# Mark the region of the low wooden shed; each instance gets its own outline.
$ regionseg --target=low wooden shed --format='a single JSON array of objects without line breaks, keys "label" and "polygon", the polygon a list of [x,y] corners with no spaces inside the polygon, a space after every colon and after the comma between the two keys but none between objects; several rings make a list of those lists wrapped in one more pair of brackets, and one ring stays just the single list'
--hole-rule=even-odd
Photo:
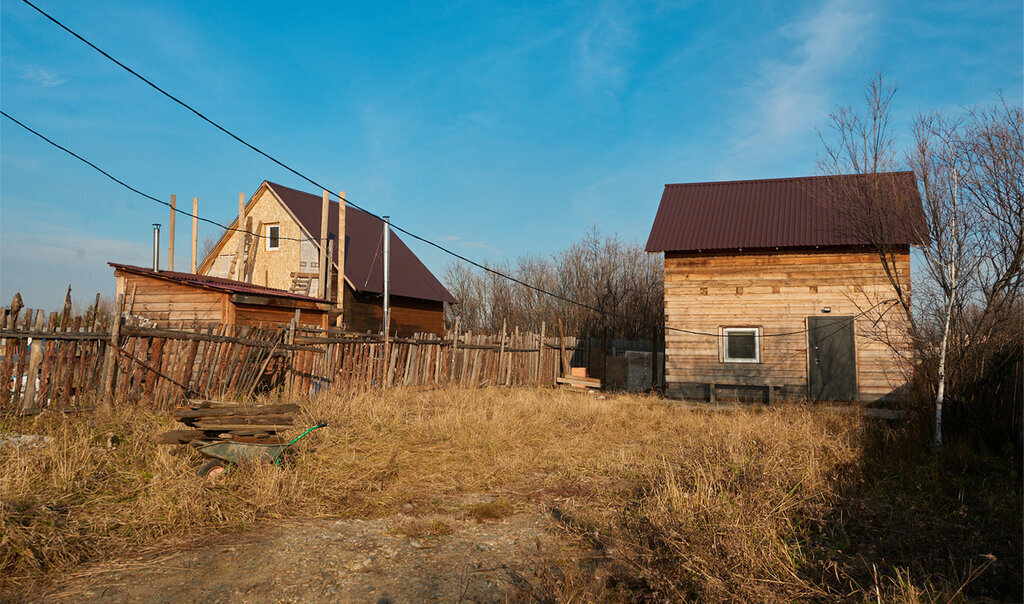
[{"label": "low wooden shed", "polygon": [[[711,400],[719,396],[778,396],[819,400],[874,400],[901,397],[911,364],[904,311],[896,305],[896,293],[875,246],[865,245],[831,193],[852,189],[860,175],[678,184],[667,184],[646,246],[647,252],[664,252],[665,368],[666,395]],[[926,234],[916,180],[910,171],[877,176],[890,182],[890,190],[904,192],[893,202],[893,211],[871,219],[890,224],[883,245],[895,268],[893,276],[910,292],[910,245],[918,245]]]},{"label": "low wooden shed", "polygon": [[153,320],[161,327],[181,324],[201,326],[226,324],[231,325],[265,326],[286,324],[291,321],[299,310],[299,323],[303,325],[326,328],[333,305],[317,298],[223,278],[170,271],[155,271],[150,268],[114,263],[109,263],[115,270],[118,294],[123,294],[127,313]]}]

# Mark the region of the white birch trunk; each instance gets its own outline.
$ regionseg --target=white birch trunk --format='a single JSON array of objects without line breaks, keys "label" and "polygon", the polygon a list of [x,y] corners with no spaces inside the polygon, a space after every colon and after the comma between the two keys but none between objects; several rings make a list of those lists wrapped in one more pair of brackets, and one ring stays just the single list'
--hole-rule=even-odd
[{"label": "white birch trunk", "polygon": [[951,292],[940,349],[940,355],[938,367],[938,376],[937,391],[935,405],[935,433],[934,448],[939,449],[942,444],[942,413],[944,398],[945,374],[945,369],[946,357],[953,305],[955,298],[955,288]]},{"label": "white birch trunk", "polygon": [[[940,355],[938,369],[938,381],[935,408],[935,434],[934,446],[937,451],[942,446],[942,411],[944,399],[945,375],[945,368],[952,314],[957,290],[957,267],[956,260],[960,255],[952,254],[948,267],[950,286],[949,300],[940,350]],[[953,170],[953,211],[951,224],[952,244],[952,250],[959,252],[956,236],[958,201],[958,174],[954,163]]]}]

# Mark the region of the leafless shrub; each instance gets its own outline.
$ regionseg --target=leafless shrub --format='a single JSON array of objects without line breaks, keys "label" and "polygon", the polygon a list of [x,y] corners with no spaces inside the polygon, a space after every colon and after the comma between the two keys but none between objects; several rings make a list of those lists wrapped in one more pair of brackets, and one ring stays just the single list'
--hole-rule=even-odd
[{"label": "leafless shrub", "polygon": [[[879,72],[866,88],[866,115],[845,106],[830,115],[834,139],[827,143],[819,168],[825,175],[860,174],[862,179],[845,179],[825,199],[843,218],[848,233],[876,251],[906,319],[908,339],[932,386],[936,409],[935,444],[941,444],[942,408],[947,388],[954,404],[968,403],[990,419],[993,404],[999,408],[1003,430],[1018,433],[1020,388],[1008,393],[1004,386],[1020,368],[1022,325],[1022,273],[1024,258],[1024,110],[1002,98],[991,106],[968,109],[958,113],[932,111],[918,116],[912,124],[913,147],[901,149],[891,128],[891,105],[896,91]],[[920,270],[913,287],[915,305],[911,305],[911,283],[897,268],[902,241],[920,241]],[[891,172],[913,170],[922,204],[915,191],[899,184]]]},{"label": "leafless shrub", "polygon": [[[594,228],[566,250],[551,257],[522,256],[512,264],[503,263],[489,266],[494,270],[549,292],[555,296],[539,292],[494,274],[472,269],[463,264],[451,263],[443,274],[446,285],[460,303],[449,308],[447,318],[451,323],[458,319],[462,329],[497,332],[505,325],[539,332],[542,321],[552,331],[561,319],[567,334],[583,335],[607,332],[623,338],[648,338],[662,322],[662,264],[660,256],[648,255],[640,244],[625,242],[616,235],[604,236]],[[581,302],[587,306],[574,304],[568,300]]]}]

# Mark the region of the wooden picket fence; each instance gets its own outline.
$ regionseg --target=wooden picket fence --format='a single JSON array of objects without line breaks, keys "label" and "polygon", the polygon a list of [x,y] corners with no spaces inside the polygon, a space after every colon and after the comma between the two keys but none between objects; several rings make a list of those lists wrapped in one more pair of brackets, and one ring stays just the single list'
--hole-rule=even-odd
[{"label": "wooden picket fence", "polygon": [[29,413],[48,408],[63,409],[88,406],[105,396],[119,404],[141,405],[156,409],[170,409],[191,398],[223,398],[246,399],[259,392],[276,390],[295,395],[401,386],[456,385],[469,388],[554,383],[566,370],[577,340],[515,331],[497,336],[453,332],[441,337],[424,334],[409,339],[298,327],[297,323],[276,327],[176,325],[165,330],[147,326],[134,317],[109,318],[94,309],[80,317],[70,317],[70,298],[61,314],[20,308],[20,295],[15,304],[0,311],[0,413]]},{"label": "wooden picket fence", "polygon": [[455,385],[471,388],[490,386],[512,386],[534,384],[554,384],[557,378],[568,373],[568,361],[576,346],[576,337],[546,337],[542,334],[512,332],[495,336],[450,332],[443,338],[430,334],[418,334],[412,338],[393,338],[386,340],[380,335],[341,334],[316,330],[304,330],[313,336],[299,335],[293,341],[305,347],[294,351],[291,391],[295,393],[315,393],[326,388],[353,389],[400,386]]}]

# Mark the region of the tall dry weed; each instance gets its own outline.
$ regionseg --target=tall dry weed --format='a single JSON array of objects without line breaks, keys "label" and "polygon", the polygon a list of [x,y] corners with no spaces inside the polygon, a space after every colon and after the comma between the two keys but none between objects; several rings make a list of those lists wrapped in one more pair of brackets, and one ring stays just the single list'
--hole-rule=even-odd
[{"label": "tall dry weed", "polygon": [[[464,389],[402,390],[303,399],[295,433],[318,420],[331,424],[299,443],[282,467],[265,464],[239,466],[213,484],[193,475],[201,458],[188,448],[154,445],[153,435],[176,426],[167,416],[114,406],[115,413],[90,416],[46,414],[33,418],[0,418],[0,431],[46,435],[52,443],[36,448],[0,447],[0,588],[19,589],[89,561],[148,550],[166,550],[227,531],[251,530],[264,521],[285,518],[385,516],[410,504],[432,512],[459,511],[459,493],[499,492],[515,506],[543,504],[577,538],[578,549],[541,564],[551,572],[520,580],[535,596],[563,600],[665,599],[770,601],[827,598],[836,595],[821,577],[822,555],[808,547],[808,536],[831,518],[840,485],[859,468],[864,428],[856,416],[833,415],[798,404],[710,412],[679,407],[649,396],[599,396],[548,389]],[[900,584],[882,581],[889,594]]]},{"label": "tall dry weed", "polygon": [[[0,431],[46,435],[52,444],[36,448],[0,447],[0,569],[6,582],[20,582],[60,569],[161,541],[168,542],[215,531],[252,529],[260,520],[289,517],[382,515],[407,502],[443,507],[447,495],[503,489],[526,492],[571,492],[576,501],[598,500],[616,494],[655,468],[673,472],[656,493],[667,509],[685,504],[682,494],[696,484],[708,485],[695,496],[708,503],[726,496],[747,509],[740,499],[762,500],[742,489],[766,479],[786,490],[799,481],[804,492],[817,493],[823,480],[806,460],[819,458],[826,467],[844,454],[839,440],[830,439],[826,449],[806,438],[808,432],[830,433],[821,421],[802,411],[725,416],[674,410],[650,397],[594,397],[581,393],[531,389],[442,390],[397,390],[347,396],[324,396],[304,402],[299,425],[325,420],[331,425],[300,442],[284,469],[265,464],[239,467],[214,485],[192,474],[200,458],[187,448],[153,445],[153,435],[176,426],[165,416],[129,409],[93,416],[45,414],[36,418],[3,420]],[[785,511],[795,494],[778,502]]]}]

